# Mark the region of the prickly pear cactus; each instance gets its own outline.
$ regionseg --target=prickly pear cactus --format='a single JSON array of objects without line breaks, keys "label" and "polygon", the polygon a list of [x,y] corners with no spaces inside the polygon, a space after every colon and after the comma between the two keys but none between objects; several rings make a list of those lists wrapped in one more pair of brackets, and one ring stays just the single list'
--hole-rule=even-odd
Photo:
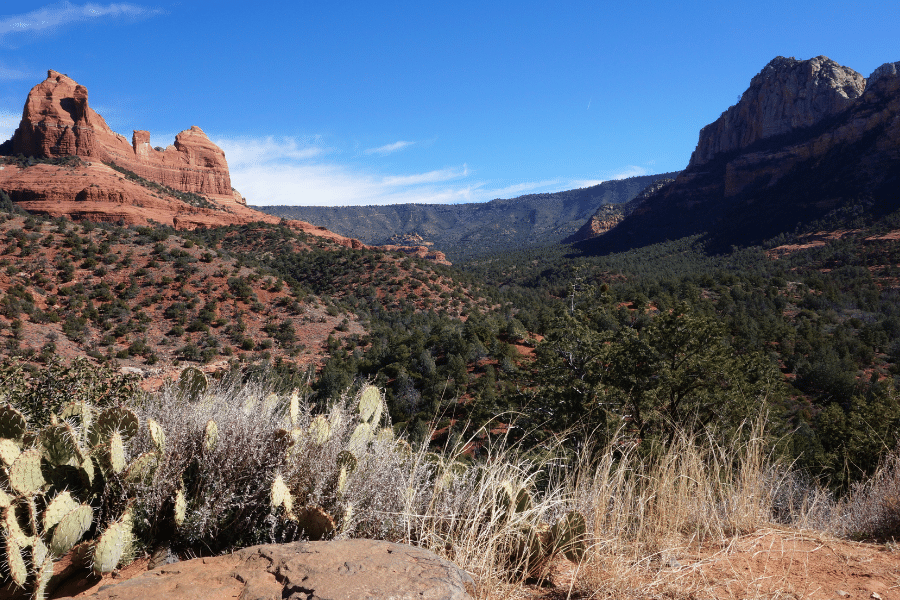
[{"label": "prickly pear cactus", "polygon": [[325,444],[331,436],[331,427],[328,421],[321,415],[314,418],[309,425],[308,432],[311,438],[316,444],[321,445]]},{"label": "prickly pear cactus", "polygon": [[49,548],[53,556],[59,557],[65,554],[76,545],[90,528],[93,520],[93,510],[87,503],[76,506],[62,517],[53,532]]},{"label": "prickly pear cactus", "polygon": [[380,391],[376,386],[367,385],[361,393],[358,410],[361,420],[374,426],[378,424],[381,417],[383,404]]},{"label": "prickly pear cactus", "polygon": [[123,441],[128,441],[137,434],[139,427],[139,420],[135,413],[129,409],[122,407],[111,407],[101,412],[93,422],[89,435],[89,443],[92,447],[109,441],[114,432],[118,432]]},{"label": "prickly pear cactus", "polygon": [[214,420],[210,419],[206,425],[204,435],[204,450],[211,453],[215,448],[218,442],[219,434],[218,426]]},{"label": "prickly pear cactus", "polygon": [[196,402],[206,390],[208,387],[208,380],[206,375],[199,369],[195,367],[188,367],[181,371],[179,379],[179,387],[183,394],[191,401]]},{"label": "prickly pear cactus", "polygon": [[109,526],[98,539],[94,549],[92,570],[99,575],[112,572],[123,558],[129,554],[132,544],[132,517],[130,510],[126,510],[120,519]]},{"label": "prickly pear cactus", "polygon": [[151,440],[159,453],[165,453],[165,443],[166,439],[164,430],[158,422],[151,418],[147,420],[147,425]]},{"label": "prickly pear cactus", "polygon": [[9,439],[21,443],[26,431],[27,423],[23,414],[9,404],[0,405],[0,438]]},{"label": "prickly pear cactus", "polygon": [[581,562],[586,550],[586,523],[584,517],[578,511],[571,511],[559,519],[550,530],[551,553],[562,552],[566,558],[575,563]]},{"label": "prickly pear cactus", "polygon": [[368,445],[374,438],[374,433],[371,424],[367,422],[363,422],[356,427],[348,443],[348,450],[355,454],[360,455],[364,453]]},{"label": "prickly pear cactus", "polygon": [[29,495],[38,492],[46,482],[43,477],[41,466],[41,455],[40,450],[33,448],[21,453],[9,468],[9,484],[15,492],[21,495]]},{"label": "prickly pear cactus", "polygon": [[309,506],[299,509],[296,513],[296,521],[306,537],[311,541],[318,541],[330,536],[335,532],[336,526],[333,517],[320,507],[316,506]]}]

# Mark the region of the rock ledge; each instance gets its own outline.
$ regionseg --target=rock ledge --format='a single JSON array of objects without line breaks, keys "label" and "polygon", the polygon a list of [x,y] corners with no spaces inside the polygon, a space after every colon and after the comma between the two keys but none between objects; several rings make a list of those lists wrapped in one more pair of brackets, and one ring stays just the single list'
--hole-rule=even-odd
[{"label": "rock ledge", "polygon": [[143,600],[147,598],[165,598],[169,600],[220,600],[235,598],[242,600],[290,599],[295,600],[385,599],[398,600],[471,600],[475,593],[473,580],[466,572],[431,552],[408,545],[363,539],[322,542],[298,542],[280,545],[266,545],[247,548],[230,555],[211,558],[200,558],[160,567],[129,580],[103,587],[88,599]]}]

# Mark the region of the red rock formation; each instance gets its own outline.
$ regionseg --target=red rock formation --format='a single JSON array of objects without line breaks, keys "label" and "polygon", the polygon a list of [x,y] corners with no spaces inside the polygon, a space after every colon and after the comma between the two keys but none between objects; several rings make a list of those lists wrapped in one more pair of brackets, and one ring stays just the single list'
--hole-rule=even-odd
[{"label": "red rock formation", "polygon": [[134,131],[131,143],[123,136],[112,131],[102,117],[88,106],[88,90],[67,76],[50,70],[46,80],[33,88],[28,96],[20,125],[14,135],[12,153],[41,158],[52,158],[70,155],[107,162],[113,162],[143,177],[180,191],[201,194],[219,202],[243,202],[241,196],[232,190],[227,162],[223,151],[209,140],[202,130],[195,126],[178,134],[173,145],[162,151],[153,149],[149,144],[150,134],[146,131]]},{"label": "red rock formation", "polygon": [[437,264],[441,264],[449,266],[453,264],[447,258],[444,252],[431,249],[426,246],[419,246],[397,245],[390,244],[378,246],[384,250],[391,251],[402,252],[408,254],[413,255],[419,258],[428,260]]}]

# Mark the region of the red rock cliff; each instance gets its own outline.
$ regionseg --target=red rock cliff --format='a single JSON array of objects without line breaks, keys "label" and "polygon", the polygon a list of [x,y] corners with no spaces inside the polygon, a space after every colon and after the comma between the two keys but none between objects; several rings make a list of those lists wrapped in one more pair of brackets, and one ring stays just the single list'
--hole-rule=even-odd
[{"label": "red rock cliff", "polygon": [[148,131],[135,131],[130,144],[124,136],[112,131],[102,117],[89,107],[87,89],[65,75],[49,70],[47,79],[33,88],[28,96],[20,125],[13,137],[13,154],[49,158],[71,155],[102,161],[111,161],[145,178],[184,192],[201,194],[217,201],[243,202],[242,198],[232,190],[227,162],[223,151],[208,139],[202,130],[195,126],[178,134],[174,144],[162,151],[152,149]]}]

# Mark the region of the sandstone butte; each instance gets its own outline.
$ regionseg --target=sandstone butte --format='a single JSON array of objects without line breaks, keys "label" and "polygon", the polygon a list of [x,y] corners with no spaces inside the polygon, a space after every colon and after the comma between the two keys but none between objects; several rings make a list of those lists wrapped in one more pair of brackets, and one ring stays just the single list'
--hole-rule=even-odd
[{"label": "sandstone butte", "polygon": [[[111,130],[103,118],[88,105],[88,90],[66,75],[50,70],[46,80],[32,88],[26,101],[21,122],[12,139],[3,146],[6,154],[46,159],[74,156],[82,159],[64,164],[38,163],[27,167],[0,163],[0,188],[8,193],[15,203],[26,210],[50,216],[134,225],[145,225],[155,222],[183,230],[258,222],[279,223],[280,219],[249,208],[239,193],[232,188],[225,154],[197,125],[178,134],[173,144],[161,151],[150,147],[150,132],[135,130],[130,144],[125,137]],[[285,223],[293,229],[331,240],[347,247],[364,248],[365,244],[302,221],[290,220]],[[158,189],[131,180],[106,164],[113,163],[143,178],[180,192],[201,195],[208,201],[199,206]]]}]

